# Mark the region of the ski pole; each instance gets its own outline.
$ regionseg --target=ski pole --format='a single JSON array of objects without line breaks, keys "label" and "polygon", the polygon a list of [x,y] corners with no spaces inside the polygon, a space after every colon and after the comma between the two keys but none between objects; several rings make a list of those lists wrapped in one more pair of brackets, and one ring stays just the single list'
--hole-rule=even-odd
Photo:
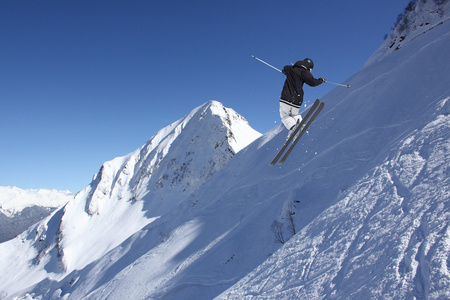
[{"label": "ski pole", "polygon": [[341,84],[328,81],[326,81],[324,82],[332,84],[345,87],[350,88],[350,85]]},{"label": "ski pole", "polygon": [[[259,58],[253,55],[252,54],[252,58],[253,58],[259,61],[276,70],[280,72],[282,72],[281,70],[275,67]],[[345,87],[350,88],[350,85],[346,85],[332,82],[326,81],[325,82],[336,85]]]},{"label": "ski pole", "polygon": [[252,59],[253,58],[261,62],[274,69],[280,72],[282,72],[281,70],[264,61],[255,56],[252,55]]}]

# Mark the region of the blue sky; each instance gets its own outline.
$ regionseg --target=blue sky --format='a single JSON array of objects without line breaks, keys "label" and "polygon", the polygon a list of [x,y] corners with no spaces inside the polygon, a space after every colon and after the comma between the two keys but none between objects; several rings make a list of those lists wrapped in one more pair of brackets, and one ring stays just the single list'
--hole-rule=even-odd
[{"label": "blue sky", "polygon": [[[41,188],[77,191],[86,186],[104,162],[129,153],[140,147],[160,129],[177,120],[208,100],[217,100],[244,116],[253,128],[264,133],[279,124],[278,103],[284,76],[250,57],[254,54],[279,68],[306,57],[312,58],[316,64],[312,75],[340,83],[358,71],[383,41],[384,35],[390,33],[398,14],[402,13],[409,0],[351,1],[292,1],[288,0],[232,1],[153,1],[147,0],[119,1],[1,0],[0,5],[0,126],[0,185],[24,188]],[[336,86],[324,84],[315,88],[305,88],[305,102],[320,98]]]}]

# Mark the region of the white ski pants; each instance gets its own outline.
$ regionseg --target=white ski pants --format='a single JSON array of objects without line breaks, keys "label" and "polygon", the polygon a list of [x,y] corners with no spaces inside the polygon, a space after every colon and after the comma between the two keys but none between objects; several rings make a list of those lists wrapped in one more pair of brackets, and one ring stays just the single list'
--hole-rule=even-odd
[{"label": "white ski pants", "polygon": [[300,114],[299,113],[299,108],[294,107],[289,105],[282,102],[280,102],[280,115],[282,122],[287,129],[289,130],[296,124],[302,120],[302,118]]}]

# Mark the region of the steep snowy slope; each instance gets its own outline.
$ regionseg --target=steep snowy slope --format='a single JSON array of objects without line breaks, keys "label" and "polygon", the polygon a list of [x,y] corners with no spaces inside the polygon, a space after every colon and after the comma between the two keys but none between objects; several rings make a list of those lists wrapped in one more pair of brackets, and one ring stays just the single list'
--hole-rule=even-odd
[{"label": "steep snowy slope", "polygon": [[337,202],[323,212],[296,235],[282,248],[264,263],[237,284],[221,295],[218,299],[249,299],[254,297],[275,299],[450,299],[450,115],[450,96],[435,104],[431,113],[436,118],[406,136],[383,162],[371,170],[337,198]]},{"label": "steep snowy slope", "polygon": [[14,187],[0,187],[0,243],[13,238],[27,229],[31,226],[49,215],[56,208],[68,202],[74,195],[67,191],[46,190],[42,189],[36,190],[25,190]]},{"label": "steep snowy slope", "polygon": [[6,295],[46,278],[60,278],[70,271],[83,268],[126,240],[132,234],[170,211],[180,200],[196,190],[224,165],[237,152],[261,135],[249,127],[245,119],[232,110],[215,101],[211,101],[193,110],[184,118],[161,130],[145,145],[129,155],[104,163],[98,174],[94,178],[91,184],[77,194],[75,198],[66,205],[13,241],[0,245],[1,257],[0,289]]},{"label": "steep snowy slope", "polygon": [[[450,299],[450,87],[449,83],[450,41],[449,3],[445,1],[419,1],[417,6],[391,35],[395,38],[400,33],[402,42],[394,48],[382,46],[368,62],[363,70],[350,79],[350,84],[358,89],[343,98],[337,89],[326,99],[342,99],[341,103],[329,109],[329,119],[343,119],[335,114],[340,107],[356,114],[348,121],[340,122],[330,130],[342,139],[327,150],[316,152],[321,163],[311,176],[342,187],[332,205],[321,213],[281,249],[237,284],[219,296],[218,299],[370,299]],[[339,179],[334,175],[346,176],[358,173],[358,169],[367,170],[361,178],[347,187],[349,180]],[[355,126],[344,136],[338,135],[343,126]],[[331,128],[328,121],[323,120],[321,127]],[[334,154],[334,159],[326,159],[331,150]],[[351,101],[357,108],[352,108],[346,101]],[[361,113],[365,120],[355,115]],[[324,149],[318,142],[317,149]],[[406,29],[402,24],[410,24]],[[323,172],[336,174],[330,176]]]}]

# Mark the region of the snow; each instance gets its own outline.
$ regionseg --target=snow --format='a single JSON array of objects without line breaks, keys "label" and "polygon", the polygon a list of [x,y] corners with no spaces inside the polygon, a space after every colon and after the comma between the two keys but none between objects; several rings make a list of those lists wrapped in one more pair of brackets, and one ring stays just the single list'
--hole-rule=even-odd
[{"label": "snow", "polygon": [[[105,163],[91,183],[66,205],[13,240],[0,244],[0,298],[39,299],[305,299],[428,299],[450,298],[450,203],[450,89],[446,81],[449,76],[450,29],[448,3],[440,5],[446,12],[423,32],[411,31],[397,50],[379,49],[361,71],[345,81],[353,88],[337,88],[324,97],[325,107],[283,166],[267,166],[286,138],[287,131],[280,125],[263,135],[255,132],[241,116],[216,101],[210,101],[195,109],[184,118],[161,130],[146,144],[132,153]],[[418,13],[412,20],[426,18],[427,10]],[[275,238],[274,227],[283,238]]]}]

